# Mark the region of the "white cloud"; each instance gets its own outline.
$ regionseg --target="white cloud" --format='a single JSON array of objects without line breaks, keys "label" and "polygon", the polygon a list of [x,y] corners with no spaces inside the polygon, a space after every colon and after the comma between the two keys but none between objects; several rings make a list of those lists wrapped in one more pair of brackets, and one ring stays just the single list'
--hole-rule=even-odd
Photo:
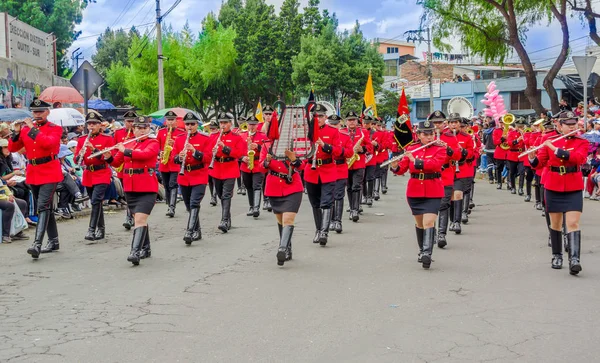
[{"label": "white cloud", "polygon": [[349,22],[339,23],[338,26],[338,30],[343,32],[345,30],[349,30],[353,29],[357,20],[361,27],[364,25],[372,23],[377,19],[374,17],[369,17],[371,18],[363,19],[359,19]]}]

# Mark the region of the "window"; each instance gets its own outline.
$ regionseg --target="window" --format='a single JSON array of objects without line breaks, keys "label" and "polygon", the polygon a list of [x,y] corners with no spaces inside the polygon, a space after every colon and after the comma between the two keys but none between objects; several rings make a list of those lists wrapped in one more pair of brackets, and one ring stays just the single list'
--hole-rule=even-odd
[{"label": "window", "polygon": [[417,102],[416,103],[416,115],[417,119],[425,119],[429,116],[430,110],[430,108],[429,101],[419,101]]},{"label": "window", "polygon": [[387,52],[388,54],[399,53],[398,47],[387,47]]},{"label": "window", "polygon": [[389,60],[384,60],[385,65],[384,70],[384,76],[395,77],[397,77],[397,60],[393,59]]},{"label": "window", "polygon": [[[511,92],[510,99],[510,110],[525,110],[533,108],[529,100],[525,95],[524,90],[519,92]],[[538,89],[536,98],[541,103],[541,91]]]}]

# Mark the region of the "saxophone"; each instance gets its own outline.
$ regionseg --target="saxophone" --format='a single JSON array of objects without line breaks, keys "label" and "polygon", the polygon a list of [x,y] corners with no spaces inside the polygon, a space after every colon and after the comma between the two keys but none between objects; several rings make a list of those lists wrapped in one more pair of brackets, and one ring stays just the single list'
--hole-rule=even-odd
[{"label": "saxophone", "polygon": [[361,144],[361,143],[364,138],[364,134],[362,134],[358,141],[355,144],[353,148],[354,153],[353,156],[348,159],[347,160],[347,164],[349,169],[351,168],[354,163],[358,160],[360,160],[360,155],[355,151],[354,151],[357,146]]},{"label": "saxophone", "polygon": [[254,167],[255,151],[251,149],[252,138],[249,132],[248,131],[247,141],[247,145],[248,151],[247,155],[248,159],[248,168],[249,170],[253,170]]},{"label": "saxophone", "polygon": [[171,139],[172,129],[173,128],[169,128],[166,136],[164,150],[163,148],[161,162],[164,166],[165,165],[169,162],[171,152],[174,148],[172,146],[168,145],[168,141]]}]

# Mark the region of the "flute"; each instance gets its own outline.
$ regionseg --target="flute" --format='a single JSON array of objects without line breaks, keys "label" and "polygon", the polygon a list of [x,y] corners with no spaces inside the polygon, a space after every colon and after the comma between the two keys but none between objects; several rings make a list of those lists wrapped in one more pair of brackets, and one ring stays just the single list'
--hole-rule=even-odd
[{"label": "flute", "polygon": [[[380,165],[380,169],[394,162],[401,160],[406,154],[402,154],[391,158]],[[413,150],[408,151],[408,152],[413,153],[420,150],[432,145],[440,140],[435,140],[427,144],[421,146]]]},{"label": "flute", "polygon": [[[522,153],[518,156],[520,158],[531,153],[540,149],[546,145],[543,142],[542,144],[537,146]],[[556,141],[563,139],[572,135],[580,131],[578,129],[570,132],[554,139],[551,139],[550,142],[553,143]]]},{"label": "flute", "polygon": [[[107,148],[91,154],[87,158],[90,159],[96,157],[105,153],[109,151],[111,151],[117,148],[117,145],[114,145],[114,146]],[[143,135],[126,141],[121,143],[123,144],[121,145],[126,145],[134,141],[136,141],[149,136],[153,134],[153,132],[149,132],[149,133]]]}]

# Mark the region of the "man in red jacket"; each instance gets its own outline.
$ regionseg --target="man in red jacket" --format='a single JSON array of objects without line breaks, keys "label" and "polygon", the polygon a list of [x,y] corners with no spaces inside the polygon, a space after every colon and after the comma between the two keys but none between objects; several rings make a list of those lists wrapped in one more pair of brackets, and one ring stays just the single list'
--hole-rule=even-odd
[{"label": "man in red jacket", "polygon": [[[23,124],[14,124],[14,132],[12,137],[9,141],[8,149],[12,152],[16,152],[24,147],[29,162],[26,173],[26,183],[31,187],[38,211],[38,223],[36,227],[35,237],[32,245],[27,251],[35,260],[42,253],[51,252],[59,249],[58,232],[55,217],[52,211],[53,205],[53,198],[57,184],[63,180],[63,176],[59,160],[56,156],[59,152],[62,128],[50,122],[47,119],[51,105],[37,98],[29,105],[35,120],[26,119]],[[48,241],[43,250],[41,247],[46,230],[48,230]]]},{"label": "man in red jacket", "polygon": [[348,173],[347,190],[350,207],[350,219],[354,222],[359,221],[359,212],[361,199],[360,195],[363,181],[365,177],[365,172],[366,164],[365,159],[367,154],[373,152],[373,147],[368,139],[367,132],[359,126],[359,117],[354,111],[350,111],[346,115],[347,131],[353,146],[354,153],[356,153],[355,161],[348,166],[349,171]]},{"label": "man in red jacket", "polygon": [[[130,139],[134,137],[134,130],[133,126],[134,122],[138,117],[137,112],[130,110],[124,113],[124,127],[120,129],[115,131],[114,136],[114,143],[116,144],[121,143]],[[134,220],[129,207],[127,207],[126,214],[126,218],[123,226],[129,231],[134,224]],[[114,167],[117,173],[117,177],[120,181],[123,185],[123,165],[118,165]]]},{"label": "man in red jacket", "polygon": [[334,198],[334,208],[329,229],[334,230],[338,233],[342,233],[342,219],[344,207],[343,208],[346,187],[348,176],[348,170],[347,159],[351,158],[354,154],[353,145],[347,131],[341,129],[341,123],[342,118],[335,114],[328,117],[328,124],[339,130],[340,143],[341,147],[341,154],[335,158],[335,162],[337,170],[337,177]]},{"label": "man in red jacket", "polygon": [[[249,210],[247,216],[259,217],[260,211],[261,197],[263,193],[263,187],[266,169],[258,162],[261,149],[268,140],[267,136],[264,133],[257,130],[257,126],[260,121],[253,115],[246,120],[248,127],[248,131],[239,133],[245,141],[247,150],[245,155],[241,159],[240,170],[243,183],[248,193]],[[252,163],[249,157],[252,155]]]},{"label": "man in red jacket", "polygon": [[177,199],[178,189],[177,179],[179,170],[179,168],[173,161],[175,155],[171,151],[167,159],[163,153],[169,152],[168,150],[174,146],[175,140],[178,136],[184,134],[184,130],[177,128],[177,115],[170,109],[165,115],[165,127],[160,130],[157,135],[157,138],[161,152],[159,156],[160,160],[158,169],[161,174],[163,185],[165,189],[165,195],[168,208],[166,215],[169,217],[174,217]]}]

